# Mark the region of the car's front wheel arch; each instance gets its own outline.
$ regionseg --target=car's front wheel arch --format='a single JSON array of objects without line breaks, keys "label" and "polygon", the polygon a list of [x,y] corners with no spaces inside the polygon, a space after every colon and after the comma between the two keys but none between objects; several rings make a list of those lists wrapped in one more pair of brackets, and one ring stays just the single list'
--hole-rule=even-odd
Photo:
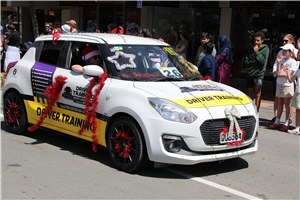
[{"label": "car's front wheel arch", "polygon": [[[149,160],[147,150],[145,139],[141,128],[137,121],[131,116],[124,113],[120,113],[113,116],[110,120],[107,127],[106,132],[106,142],[109,154],[112,161],[115,166],[122,171],[131,172],[137,171],[144,168],[149,164]],[[128,153],[125,149],[132,144],[131,153],[130,148]],[[125,163],[119,163],[120,160]],[[125,139],[128,138],[128,140]],[[119,149],[122,148],[122,150]]]}]

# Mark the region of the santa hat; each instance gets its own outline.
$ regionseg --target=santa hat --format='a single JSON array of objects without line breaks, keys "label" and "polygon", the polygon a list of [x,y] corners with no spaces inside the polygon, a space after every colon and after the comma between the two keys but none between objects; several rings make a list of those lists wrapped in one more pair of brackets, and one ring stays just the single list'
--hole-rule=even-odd
[{"label": "santa hat", "polygon": [[91,46],[87,46],[84,50],[83,48],[82,54],[82,58],[83,60],[87,60],[92,57],[96,55],[99,55],[99,51],[97,47]]}]

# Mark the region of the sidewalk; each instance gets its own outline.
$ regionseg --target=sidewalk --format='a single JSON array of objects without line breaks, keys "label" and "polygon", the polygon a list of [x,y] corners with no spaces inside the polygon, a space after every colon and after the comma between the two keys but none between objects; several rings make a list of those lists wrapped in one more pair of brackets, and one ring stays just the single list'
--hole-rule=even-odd
[{"label": "sidewalk", "polygon": [[[261,98],[261,104],[265,104],[265,103],[273,105],[274,99],[275,98],[274,93],[273,83],[270,81],[263,80],[263,84]],[[248,95],[248,90],[246,86],[246,79],[240,78],[231,78],[231,86],[237,89],[242,91],[243,92]]]}]

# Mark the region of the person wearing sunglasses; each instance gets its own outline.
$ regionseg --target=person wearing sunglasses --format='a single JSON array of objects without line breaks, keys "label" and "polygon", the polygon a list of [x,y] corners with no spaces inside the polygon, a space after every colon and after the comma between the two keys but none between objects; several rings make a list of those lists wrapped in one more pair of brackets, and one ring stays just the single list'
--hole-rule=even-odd
[{"label": "person wearing sunglasses", "polygon": [[47,22],[45,22],[45,29],[40,35],[40,36],[47,35],[51,35],[52,33],[51,27],[51,23]]},{"label": "person wearing sunglasses", "polygon": [[[294,45],[294,47],[296,43],[295,42],[294,36],[291,34],[286,34],[283,39],[283,45],[290,44]],[[275,96],[274,105],[273,110],[274,108],[274,117],[269,121],[272,123],[274,123],[275,122],[278,111],[278,97]],[[288,125],[292,123],[292,116],[294,109],[295,108],[291,107],[291,111],[290,113]],[[275,72],[277,68],[277,59],[276,59],[273,66],[273,72]],[[282,58],[283,56],[283,50],[280,50],[277,55],[278,56],[279,54]],[[298,51],[295,47],[293,51],[293,52],[296,57],[298,52]],[[277,77],[275,73],[274,74],[275,79],[275,83],[277,82]],[[297,66],[299,66],[299,61],[297,61]],[[274,86],[275,87],[277,85],[274,85]],[[293,57],[292,59],[294,59]]]},{"label": "person wearing sunglasses", "polygon": [[[101,57],[99,51],[97,47],[90,45],[83,49],[82,54],[82,59],[85,60],[85,65],[100,65],[101,61]],[[72,65],[71,70],[77,73],[83,73],[83,66],[82,66],[78,64],[74,64],[76,65]]]}]

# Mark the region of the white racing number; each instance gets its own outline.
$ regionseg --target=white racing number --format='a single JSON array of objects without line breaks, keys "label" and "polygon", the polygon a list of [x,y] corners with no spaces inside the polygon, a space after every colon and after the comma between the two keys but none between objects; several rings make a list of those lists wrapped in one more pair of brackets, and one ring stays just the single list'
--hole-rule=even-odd
[{"label": "white racing number", "polygon": [[166,77],[175,78],[181,78],[183,77],[179,71],[178,71],[176,67],[170,67],[166,68],[160,68],[160,72]]}]

